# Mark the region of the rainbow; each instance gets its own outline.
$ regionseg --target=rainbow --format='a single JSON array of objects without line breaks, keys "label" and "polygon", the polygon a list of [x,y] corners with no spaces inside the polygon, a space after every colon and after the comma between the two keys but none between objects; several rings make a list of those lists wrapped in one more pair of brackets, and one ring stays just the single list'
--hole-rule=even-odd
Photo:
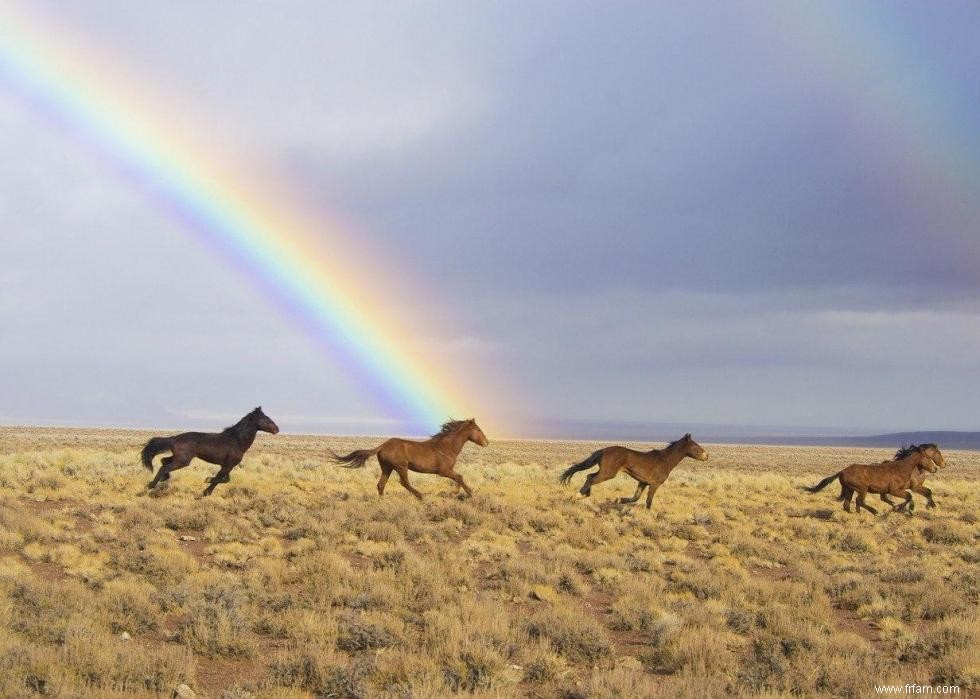
[{"label": "rainbow", "polygon": [[[21,100],[97,152],[203,242],[249,277],[311,336],[319,347],[336,359],[370,392],[387,418],[399,422],[409,433],[427,433],[452,414],[470,414],[465,401],[454,394],[421,358],[404,351],[406,337],[392,334],[398,321],[385,317],[383,308],[366,300],[366,291],[347,269],[366,271],[345,248],[355,236],[301,214],[286,204],[272,183],[252,183],[242,174],[246,168],[233,168],[191,137],[194,131],[182,132],[174,125],[187,117],[169,118],[145,95],[141,94],[106,61],[95,59],[93,47],[78,45],[77,38],[58,31],[56,27],[5,7],[0,12],[0,86],[11,90]],[[329,254],[323,243],[324,233],[330,239]]]}]

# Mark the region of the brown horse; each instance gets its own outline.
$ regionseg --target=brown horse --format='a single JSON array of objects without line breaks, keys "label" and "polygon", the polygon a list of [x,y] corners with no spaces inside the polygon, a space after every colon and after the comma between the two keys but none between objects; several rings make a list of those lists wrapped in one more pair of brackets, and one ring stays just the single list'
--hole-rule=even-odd
[{"label": "brown horse", "polygon": [[353,451],[344,457],[331,452],[332,461],[346,468],[362,468],[368,459],[376,455],[380,464],[382,473],[377,485],[379,496],[383,494],[385,486],[392,471],[397,471],[402,486],[421,500],[423,495],[409,483],[407,475],[409,470],[419,473],[436,474],[452,480],[456,483],[458,495],[461,488],[468,496],[472,496],[472,492],[463,479],[454,469],[457,458],[466,442],[471,441],[484,448],[490,443],[473,418],[466,420],[447,421],[439,432],[426,441],[415,441],[398,438],[390,438],[374,449]]},{"label": "brown horse", "polygon": [[615,477],[619,472],[624,470],[639,482],[633,498],[622,498],[618,501],[624,504],[637,502],[645,488],[650,487],[645,501],[647,509],[651,508],[654,495],[659,486],[666,480],[672,470],[687,456],[705,462],[708,458],[708,453],[688,434],[661,449],[654,449],[648,452],[641,452],[618,446],[613,446],[598,450],[583,461],[568,468],[561,474],[561,482],[567,484],[575,473],[588,469],[595,465],[599,465],[599,470],[587,475],[585,483],[579,492],[586,496],[590,496],[592,486]]},{"label": "brown horse", "polygon": [[[929,444],[904,446],[897,451],[892,460],[903,459],[917,449],[921,449],[939,468],[944,468],[946,464],[944,458],[937,445],[931,443]],[[908,489],[927,498],[927,508],[933,508],[937,506],[933,499],[931,490],[923,485],[929,471],[920,466],[913,471],[908,485]],[[888,504],[892,506],[893,510],[903,510],[908,507],[909,512],[914,511],[914,500],[911,499],[897,506],[890,499],[887,494],[882,493],[879,497]],[[845,494],[842,488],[841,500]]]},{"label": "brown horse", "polygon": [[155,437],[149,440],[143,448],[141,454],[142,463],[148,470],[153,471],[152,458],[158,454],[169,450],[173,455],[163,458],[160,469],[148,485],[150,489],[169,479],[171,472],[187,466],[195,457],[220,466],[219,472],[211,478],[202,496],[209,496],[218,484],[230,481],[230,471],[241,462],[244,454],[251,446],[259,430],[275,434],[279,432],[278,426],[258,407],[244,417],[237,423],[218,433],[189,432],[169,437]]},{"label": "brown horse", "polygon": [[937,472],[937,466],[926,452],[928,448],[936,445],[921,445],[907,449],[907,454],[901,459],[886,461],[876,464],[853,464],[821,481],[813,487],[803,487],[810,493],[818,492],[835,480],[839,480],[842,486],[842,492],[838,499],[844,501],[844,509],[850,513],[851,497],[857,492],[856,506],[859,514],[862,507],[876,516],[877,510],[866,504],[865,500],[867,493],[901,496],[905,501],[898,507],[903,510],[913,498],[908,490],[915,471],[920,468],[931,473]]}]

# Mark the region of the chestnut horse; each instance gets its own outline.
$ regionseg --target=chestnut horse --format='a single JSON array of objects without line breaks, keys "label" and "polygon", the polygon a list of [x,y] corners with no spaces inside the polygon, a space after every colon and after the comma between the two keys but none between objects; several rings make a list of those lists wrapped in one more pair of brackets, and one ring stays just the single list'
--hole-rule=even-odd
[{"label": "chestnut horse", "polygon": [[[944,468],[946,464],[938,446],[930,443],[930,444],[904,446],[897,451],[892,460],[898,460],[904,458],[917,449],[921,448],[926,455],[940,468]],[[927,508],[935,508],[936,504],[932,496],[932,490],[922,485],[930,472],[919,466],[911,475],[908,489],[927,498]],[[914,511],[914,500],[911,499],[897,506],[890,499],[887,494],[881,494],[880,498],[895,509],[903,510],[907,507],[910,512]],[[842,488],[841,500],[844,493]]]},{"label": "chestnut horse", "polygon": [[933,474],[939,468],[928,454],[930,447],[935,448],[934,444],[925,444],[898,451],[905,454],[901,459],[886,461],[876,464],[853,464],[838,472],[824,479],[814,486],[804,488],[807,492],[814,493],[820,491],[835,480],[839,480],[842,486],[842,491],[838,499],[844,501],[844,509],[850,513],[851,497],[857,492],[856,504],[858,513],[863,508],[876,515],[879,511],[864,503],[867,493],[901,496],[904,501],[897,509],[903,509],[909,505],[912,497],[908,489],[911,485],[914,473],[920,468]]},{"label": "chestnut horse", "polygon": [[152,458],[162,452],[171,451],[173,455],[163,458],[160,469],[148,485],[150,489],[169,479],[171,472],[187,466],[195,457],[220,466],[219,472],[211,478],[202,496],[209,496],[218,484],[230,481],[230,471],[241,462],[244,454],[251,446],[259,430],[275,434],[279,432],[278,426],[257,407],[238,422],[219,433],[190,432],[168,437],[155,437],[149,440],[143,448],[141,454],[142,463],[148,470],[153,471]]},{"label": "chestnut horse", "polygon": [[651,508],[654,495],[659,486],[666,480],[672,470],[687,456],[705,462],[708,458],[707,452],[691,438],[692,434],[688,433],[681,438],[671,443],[663,449],[654,449],[648,452],[637,451],[620,446],[613,446],[598,450],[583,461],[568,468],[561,474],[561,482],[567,484],[575,473],[588,469],[595,465],[599,465],[599,470],[587,475],[585,483],[579,492],[586,496],[590,496],[592,486],[615,477],[619,472],[624,470],[639,482],[633,498],[620,498],[619,502],[624,504],[637,502],[645,488],[649,487],[646,499],[646,509]]},{"label": "chestnut horse", "polygon": [[386,484],[392,471],[397,471],[402,486],[417,498],[422,500],[422,494],[409,483],[407,475],[409,470],[419,473],[436,474],[452,480],[456,483],[458,495],[461,489],[470,497],[473,493],[461,476],[454,469],[457,458],[466,442],[470,441],[482,447],[488,446],[489,442],[473,418],[466,420],[447,421],[438,433],[423,442],[391,437],[373,450],[357,450],[343,456],[331,452],[332,461],[346,468],[361,468],[371,456],[377,456],[382,472],[377,485],[379,496],[383,495]]}]

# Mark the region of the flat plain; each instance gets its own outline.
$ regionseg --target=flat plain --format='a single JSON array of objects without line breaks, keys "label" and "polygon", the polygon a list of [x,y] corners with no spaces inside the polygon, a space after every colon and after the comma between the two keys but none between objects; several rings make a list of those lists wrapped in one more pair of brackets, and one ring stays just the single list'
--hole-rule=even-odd
[{"label": "flat plain", "polygon": [[380,469],[373,460],[362,470],[344,470],[327,462],[327,451],[375,446],[378,439],[261,435],[243,463],[210,499],[197,497],[215,468],[197,461],[151,495],[137,453],[150,432],[0,427],[0,696],[170,696],[181,683],[205,697],[440,697],[452,695],[550,697],[873,696],[875,685],[959,685],[963,697],[980,689],[980,452],[944,451],[949,466],[929,479],[939,508],[928,510],[920,497],[913,516],[883,510],[877,517],[842,512],[836,484],[812,496],[801,489],[853,462],[875,462],[890,456],[888,450],[709,445],[709,462],[683,461],[656,495],[652,510],[614,503],[635,489],[627,475],[596,486],[589,500],[577,495],[585,474],[561,487],[558,473],[602,443],[493,440],[486,450],[467,444],[458,465],[476,497],[460,501],[448,479],[411,474],[412,483],[427,495],[419,503],[392,478],[382,499],[374,489]]}]

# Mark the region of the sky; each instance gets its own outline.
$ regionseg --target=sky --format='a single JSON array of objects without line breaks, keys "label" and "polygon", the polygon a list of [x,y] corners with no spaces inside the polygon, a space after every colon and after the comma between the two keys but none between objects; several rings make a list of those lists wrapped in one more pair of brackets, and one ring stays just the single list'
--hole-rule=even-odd
[{"label": "sky", "polygon": [[[801,430],[864,433],[919,429],[980,430],[980,81],[979,6],[970,2],[931,4],[892,2],[485,3],[48,2],[31,2],[30,13],[82,46],[93,46],[175,115],[175,125],[257,172],[325,222],[342,222],[346,245],[357,249],[364,287],[415,330],[402,339],[434,365],[470,377],[473,415],[510,434],[548,435],[547,424],[639,423],[794,427]],[[307,336],[250,278],[206,246],[75,131],[46,117],[24,99],[0,68],[0,423],[191,427],[227,424],[260,403],[286,432],[385,433],[400,428],[325,346]]]}]

